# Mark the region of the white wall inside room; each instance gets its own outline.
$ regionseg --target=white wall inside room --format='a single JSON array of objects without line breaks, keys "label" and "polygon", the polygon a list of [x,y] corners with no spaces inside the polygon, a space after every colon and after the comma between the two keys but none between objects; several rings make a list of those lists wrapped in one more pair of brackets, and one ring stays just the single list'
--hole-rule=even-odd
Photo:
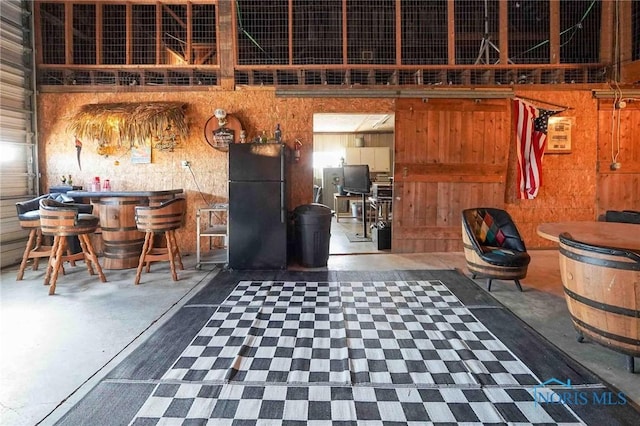
[{"label": "white wall inside room", "polygon": [[356,138],[362,137],[364,140],[364,147],[389,147],[391,158],[391,164],[393,164],[394,133],[314,133],[313,144],[314,184],[320,185],[322,178],[322,168],[329,167],[339,167],[341,157],[344,158],[346,148],[357,147]]}]

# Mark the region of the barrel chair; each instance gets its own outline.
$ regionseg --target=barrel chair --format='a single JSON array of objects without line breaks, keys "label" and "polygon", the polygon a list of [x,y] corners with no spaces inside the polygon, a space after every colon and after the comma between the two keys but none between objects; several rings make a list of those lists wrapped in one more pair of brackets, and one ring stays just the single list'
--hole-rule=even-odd
[{"label": "barrel chair", "polygon": [[[94,275],[94,266],[101,281],[106,283],[106,278],[99,263],[89,235],[94,233],[99,225],[99,218],[92,214],[93,206],[89,204],[62,203],[52,199],[42,199],[39,203],[40,224],[43,235],[50,235],[54,237],[53,243],[45,277],[44,285],[49,285],[49,295],[55,294],[58,273],[64,260],[84,260],[90,275]],[[70,255],[65,255],[67,247],[67,236],[76,236],[80,242],[81,252]]]},{"label": "barrel chair", "polygon": [[39,211],[40,205],[40,200],[47,199],[54,199],[61,202],[72,202],[73,199],[63,194],[45,194],[38,197],[25,201],[16,203],[17,215],[21,228],[29,231],[28,240],[24,250],[22,260],[18,272],[16,280],[22,280],[29,259],[33,259],[33,270],[38,270],[39,258],[49,258],[51,253],[52,246],[44,243],[40,223],[40,215]]},{"label": "barrel chair", "polygon": [[615,210],[607,210],[605,213],[604,220],[608,222],[616,222],[629,223],[640,224],[640,211],[628,210],[617,211]]},{"label": "barrel chair", "polygon": [[[135,217],[137,229],[145,234],[144,242],[137,269],[135,280],[137,286],[140,282],[142,270],[146,265],[146,272],[150,272],[151,263],[162,261],[169,263],[173,281],[178,281],[178,276],[176,270],[176,261],[181,270],[184,269],[180,252],[175,235],[175,230],[183,226],[186,207],[186,198],[175,198],[154,206],[135,206]],[[167,247],[154,246],[154,238],[155,234],[164,234],[164,239]]]},{"label": "barrel chair", "polygon": [[478,277],[487,278],[487,290],[491,291],[492,279],[513,280],[520,291],[523,291],[519,280],[525,278],[530,260],[526,247],[511,216],[505,210],[494,208],[473,208],[462,210],[462,234],[465,257],[468,269],[474,279]]},{"label": "barrel chair", "polygon": [[640,357],[640,254],[633,251],[606,247],[583,243],[575,239],[568,232],[559,235],[560,271],[568,309],[574,326],[578,334],[578,341],[582,342],[585,338],[627,356],[627,370],[634,373],[634,357]]}]

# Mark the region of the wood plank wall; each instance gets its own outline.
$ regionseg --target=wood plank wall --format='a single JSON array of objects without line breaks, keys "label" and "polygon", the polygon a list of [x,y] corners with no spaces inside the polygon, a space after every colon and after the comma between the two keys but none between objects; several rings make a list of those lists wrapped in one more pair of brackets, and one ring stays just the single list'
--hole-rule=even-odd
[{"label": "wood plank wall", "polygon": [[426,101],[419,99],[398,99],[396,106],[396,147],[395,152],[393,237],[392,246],[394,252],[462,251],[460,216],[463,209],[472,207],[489,206],[504,208],[504,203],[509,151],[509,110],[507,99],[430,99]]}]

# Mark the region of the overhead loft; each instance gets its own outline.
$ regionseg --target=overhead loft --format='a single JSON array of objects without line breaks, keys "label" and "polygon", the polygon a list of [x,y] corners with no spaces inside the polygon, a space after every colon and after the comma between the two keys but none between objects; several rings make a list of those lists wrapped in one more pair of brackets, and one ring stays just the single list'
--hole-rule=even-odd
[{"label": "overhead loft", "polygon": [[248,86],[450,86],[561,85],[618,83],[636,84],[640,73],[640,28],[632,22],[640,13],[639,2],[606,2],[573,0],[532,2],[520,8],[520,2],[454,0],[423,4],[390,0],[328,0],[324,2],[256,2],[247,0],[202,2],[177,1],[171,4],[141,0],[121,4],[51,0],[36,2],[35,17],[37,38],[41,44],[36,50],[38,84],[46,91],[108,91],[117,86],[130,91],[156,90],[166,86],[191,90]]}]

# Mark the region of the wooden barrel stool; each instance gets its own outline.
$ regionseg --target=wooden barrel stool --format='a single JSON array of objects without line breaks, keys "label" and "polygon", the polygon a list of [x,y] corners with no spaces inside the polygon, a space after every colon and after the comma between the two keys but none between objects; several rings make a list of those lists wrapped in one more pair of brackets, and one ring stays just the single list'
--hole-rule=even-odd
[{"label": "wooden barrel stool", "polygon": [[574,326],[578,333],[578,340],[582,341],[584,337],[606,347],[627,355],[627,367],[630,372],[634,372],[634,357],[640,356],[640,254],[631,251],[591,245],[574,240],[569,234],[564,233],[559,236],[560,270],[567,304]]},{"label": "wooden barrel stool", "polygon": [[[136,225],[138,230],[145,233],[145,237],[141,255],[139,259],[135,281],[135,285],[139,284],[143,267],[146,265],[147,272],[149,272],[151,263],[161,261],[169,261],[171,273],[174,281],[178,280],[175,263],[176,259],[181,270],[184,269],[182,262],[180,253],[175,236],[175,230],[183,226],[186,207],[186,200],[183,198],[175,198],[155,206],[137,206],[135,209],[135,215]],[[166,242],[166,247],[154,247],[153,240],[154,234],[160,234],[164,234]]]},{"label": "wooden barrel stool", "polygon": [[[54,199],[57,201],[68,202],[73,200],[61,194],[46,194],[30,200],[16,203],[17,215],[21,228],[29,231],[28,240],[23,255],[16,279],[18,281],[23,279],[25,270],[29,259],[33,259],[33,264],[32,268],[35,272],[38,268],[40,258],[50,258],[52,245],[44,244],[40,223],[39,202],[43,199]],[[75,267],[75,262],[70,260],[71,264]]]},{"label": "wooden barrel stool", "polygon": [[[83,204],[61,203],[51,199],[42,199],[40,203],[40,226],[44,235],[52,235],[54,240],[45,277],[45,285],[50,284],[49,295],[55,294],[56,282],[63,260],[84,260],[90,275],[94,275],[94,265],[102,282],[106,282],[106,278],[99,263],[88,234],[95,232],[99,224],[99,218],[91,214],[93,206],[89,204]],[[78,236],[82,252],[72,255],[62,255],[66,252],[67,242],[67,236]]]}]

